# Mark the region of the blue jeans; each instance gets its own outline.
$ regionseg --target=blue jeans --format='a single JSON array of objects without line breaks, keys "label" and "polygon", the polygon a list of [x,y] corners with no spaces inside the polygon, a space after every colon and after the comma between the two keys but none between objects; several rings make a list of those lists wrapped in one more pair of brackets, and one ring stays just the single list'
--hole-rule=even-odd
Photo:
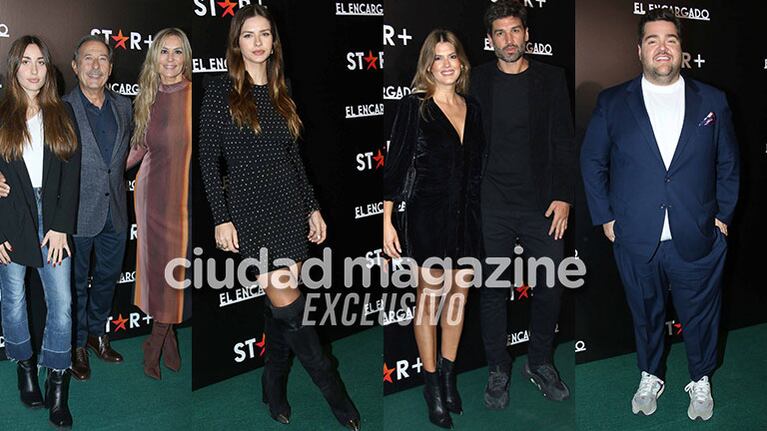
[{"label": "blue jeans", "polygon": [[[41,249],[44,264],[42,268],[36,268],[41,280],[46,301],[47,313],[41,351],[38,360],[39,365],[50,369],[61,370],[71,368],[72,323],[71,290],[71,258],[65,258],[60,266],[54,267],[47,262],[48,246]],[[0,282],[3,335],[5,339],[6,356],[15,361],[31,359],[33,352],[29,330],[24,281],[27,266],[11,263],[7,265],[0,265]],[[40,243],[43,239],[41,189],[35,188],[38,212],[38,232]]]}]

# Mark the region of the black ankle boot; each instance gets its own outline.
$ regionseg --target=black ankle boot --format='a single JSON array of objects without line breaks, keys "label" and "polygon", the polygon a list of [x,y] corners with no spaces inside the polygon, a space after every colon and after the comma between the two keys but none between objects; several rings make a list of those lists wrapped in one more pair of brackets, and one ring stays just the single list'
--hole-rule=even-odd
[{"label": "black ankle boot", "polygon": [[428,406],[429,420],[434,424],[443,428],[451,429],[453,425],[449,412],[445,405],[443,395],[440,386],[440,380],[437,372],[429,372],[425,370],[423,372],[425,380],[424,391],[424,397]]},{"label": "black ankle boot", "polygon": [[30,408],[38,408],[43,406],[43,398],[39,387],[38,378],[38,369],[33,358],[18,362],[17,374],[18,378],[18,387],[20,394],[20,398],[23,404]]},{"label": "black ankle boot", "polygon": [[270,416],[276,421],[286,425],[290,422],[291,408],[287,399],[287,381],[290,368],[290,347],[280,329],[275,322],[268,304],[265,308],[265,324],[264,331],[266,335],[266,358],[262,378],[262,390],[263,402],[268,405]]},{"label": "black ankle boot", "polygon": [[70,378],[70,374],[68,370],[54,370],[48,369],[47,378],[45,384],[45,405],[49,410],[49,421],[54,425],[58,427],[72,427],[73,420],[68,405],[68,397]]},{"label": "black ankle boot", "polygon": [[438,366],[441,388],[443,392],[445,405],[451,413],[462,414],[462,402],[457,387],[456,375],[454,369],[454,362],[440,356],[438,362]]},{"label": "black ankle boot", "polygon": [[323,351],[314,327],[302,325],[305,302],[304,296],[302,296],[290,305],[283,307],[272,307],[273,316],[280,327],[290,347],[320,390],[338,421],[347,428],[354,431],[360,430],[360,415],[350,399],[337,372],[334,368],[330,359]]}]

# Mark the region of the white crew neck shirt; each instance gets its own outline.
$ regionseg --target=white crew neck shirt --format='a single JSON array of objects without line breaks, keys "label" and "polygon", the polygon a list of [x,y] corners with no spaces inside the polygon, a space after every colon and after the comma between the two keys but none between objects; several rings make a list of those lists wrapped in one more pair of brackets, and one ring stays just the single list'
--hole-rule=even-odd
[{"label": "white crew neck shirt", "polygon": [[[672,84],[664,86],[657,85],[650,82],[643,76],[641,82],[644,102],[652,127],[654,136],[667,171],[669,168],[678,144],[684,120],[685,110],[685,90],[684,79],[680,76],[678,80]],[[672,239],[668,216],[668,209],[666,209],[664,223],[660,240],[663,241]]]}]

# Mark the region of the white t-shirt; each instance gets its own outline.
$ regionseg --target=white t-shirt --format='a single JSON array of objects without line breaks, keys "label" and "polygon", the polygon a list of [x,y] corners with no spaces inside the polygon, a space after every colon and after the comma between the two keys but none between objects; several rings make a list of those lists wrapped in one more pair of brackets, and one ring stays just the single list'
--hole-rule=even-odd
[{"label": "white t-shirt", "polygon": [[44,143],[43,118],[41,109],[35,116],[27,120],[27,128],[30,136],[30,140],[24,148],[23,157],[33,188],[38,188],[42,187],[43,177]]},{"label": "white t-shirt", "polygon": [[[678,80],[671,85],[661,86],[653,84],[643,77],[641,82],[644,101],[658,147],[667,171],[675,153],[683,125],[685,112],[685,90],[684,79],[680,76]],[[660,240],[663,241],[672,239],[668,216],[668,208],[666,210],[663,229]]]}]

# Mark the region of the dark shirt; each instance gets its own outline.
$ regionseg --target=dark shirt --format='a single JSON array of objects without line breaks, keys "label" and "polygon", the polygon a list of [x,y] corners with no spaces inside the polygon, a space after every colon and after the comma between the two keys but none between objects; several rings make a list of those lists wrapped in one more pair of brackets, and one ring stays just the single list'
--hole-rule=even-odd
[{"label": "dark shirt", "polygon": [[496,69],[492,84],[493,100],[491,118],[490,150],[486,172],[482,187],[482,196],[483,204],[492,207],[538,208],[535,186],[532,179],[531,160],[532,145],[530,141],[529,74],[527,70],[518,74],[508,74]]},{"label": "dark shirt", "polygon": [[100,149],[104,161],[107,166],[110,165],[117,133],[117,123],[108,97],[105,96],[104,102],[101,108],[94,106],[83,93],[82,89],[78,88],[81,96],[93,135]]}]

